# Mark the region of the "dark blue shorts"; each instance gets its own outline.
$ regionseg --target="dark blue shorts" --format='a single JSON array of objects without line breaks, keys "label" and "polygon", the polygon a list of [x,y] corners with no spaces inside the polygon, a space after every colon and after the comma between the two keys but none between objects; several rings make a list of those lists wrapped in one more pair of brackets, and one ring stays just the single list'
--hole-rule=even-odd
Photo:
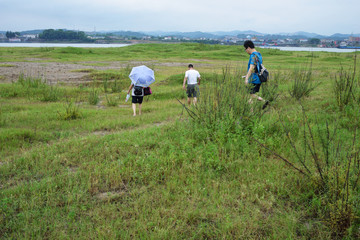
[{"label": "dark blue shorts", "polygon": [[188,84],[187,87],[187,92],[186,90],[187,95],[189,98],[192,97],[198,97],[198,96],[200,92],[199,93],[199,88],[198,84]]}]

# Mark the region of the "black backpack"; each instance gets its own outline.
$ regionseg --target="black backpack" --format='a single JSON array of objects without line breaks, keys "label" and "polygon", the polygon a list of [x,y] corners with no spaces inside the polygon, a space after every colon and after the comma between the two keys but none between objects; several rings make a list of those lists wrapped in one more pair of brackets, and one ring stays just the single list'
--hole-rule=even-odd
[{"label": "black backpack", "polygon": [[267,82],[269,76],[269,72],[268,71],[263,64],[259,64],[258,58],[256,56],[256,67],[255,72],[258,76],[261,82],[264,83],[262,82]]},{"label": "black backpack", "polygon": [[143,87],[139,86],[135,86],[134,89],[134,95],[137,96],[142,96],[143,94]]}]

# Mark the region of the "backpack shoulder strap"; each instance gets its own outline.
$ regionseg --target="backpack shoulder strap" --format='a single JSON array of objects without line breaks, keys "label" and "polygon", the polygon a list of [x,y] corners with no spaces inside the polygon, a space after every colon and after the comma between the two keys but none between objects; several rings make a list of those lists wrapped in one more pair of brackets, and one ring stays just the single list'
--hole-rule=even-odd
[{"label": "backpack shoulder strap", "polygon": [[256,68],[257,72],[260,72],[260,66],[261,64],[257,55],[258,54],[254,54],[255,56],[255,60]]}]

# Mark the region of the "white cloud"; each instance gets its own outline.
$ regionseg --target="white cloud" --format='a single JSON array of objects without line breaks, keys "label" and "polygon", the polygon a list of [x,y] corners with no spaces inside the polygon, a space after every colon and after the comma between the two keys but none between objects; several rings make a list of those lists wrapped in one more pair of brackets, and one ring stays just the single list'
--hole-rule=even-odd
[{"label": "white cloud", "polygon": [[150,0],[57,0],[53,1],[37,0],[28,1],[22,0],[0,0],[0,30],[21,30],[45,28],[74,28],[91,31],[95,26],[97,30],[122,30],[145,31],[155,30],[178,31],[196,31],[239,30],[252,30],[269,33],[305,31],[324,34],[360,32],[360,24],[357,18],[360,3],[356,0],[345,0],[341,1],[329,0],[295,0],[291,1],[279,0],[270,1],[266,0],[251,1],[227,0],[218,1],[212,0]]}]

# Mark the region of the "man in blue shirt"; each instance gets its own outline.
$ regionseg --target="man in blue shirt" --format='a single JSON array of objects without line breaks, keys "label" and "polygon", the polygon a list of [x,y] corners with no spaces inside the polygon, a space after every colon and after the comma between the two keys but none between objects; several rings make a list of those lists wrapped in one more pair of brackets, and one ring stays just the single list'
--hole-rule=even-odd
[{"label": "man in blue shirt", "polygon": [[246,76],[245,77],[245,83],[247,86],[250,82],[252,85],[250,90],[251,98],[248,103],[252,103],[252,99],[256,99],[255,98],[259,101],[263,101],[264,103],[262,109],[265,109],[269,102],[258,96],[255,94],[260,91],[261,82],[257,74],[255,74],[255,70],[258,64],[261,65],[263,61],[260,53],[256,51],[253,41],[248,40],[244,42],[244,46],[245,50],[250,56],[248,64],[248,71]]}]

